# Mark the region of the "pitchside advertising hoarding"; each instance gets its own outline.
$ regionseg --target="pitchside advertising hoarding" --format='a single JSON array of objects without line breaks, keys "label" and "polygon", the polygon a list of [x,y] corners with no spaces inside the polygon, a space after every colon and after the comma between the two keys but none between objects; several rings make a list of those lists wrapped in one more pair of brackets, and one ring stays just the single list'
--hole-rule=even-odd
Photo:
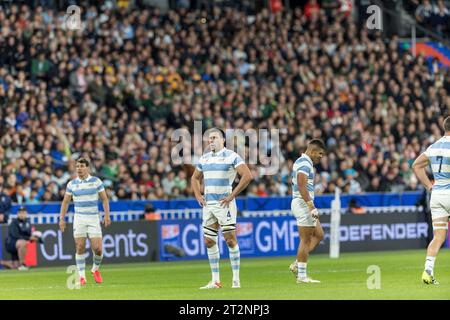
[{"label": "pitchside advertising hoarding", "polygon": [[[410,249],[425,249],[428,241],[429,226],[423,213],[387,213],[385,214],[357,215],[346,214],[341,217],[340,236],[340,247],[342,252],[372,251]],[[281,217],[253,218],[238,218],[237,235],[242,257],[281,256],[295,256],[299,241],[297,227],[295,219],[289,216]],[[160,257],[163,261],[198,259],[207,257],[206,249],[203,241],[202,224],[201,220],[181,220],[177,221],[160,221]],[[330,225],[330,216],[322,216],[321,220],[325,233],[325,238],[315,250],[319,253],[329,253]],[[219,241],[219,248],[222,256],[226,257],[228,253],[224,239],[220,234]],[[184,252],[184,256],[176,256],[170,248],[179,248]]]},{"label": "pitchside advertising hoarding", "polygon": [[[123,222],[113,223],[107,228],[103,228],[103,252],[104,262],[116,263],[129,262],[147,262],[159,260],[158,239],[158,226],[156,222],[143,220],[141,221]],[[26,264],[30,266],[66,266],[74,263],[75,259],[75,244],[72,229],[72,224],[68,223],[64,234],[59,230],[59,226],[55,224],[45,224],[35,225],[34,228],[42,232],[43,243],[28,243],[28,247],[26,260]],[[2,226],[1,230],[2,250],[0,250],[0,259],[6,260],[10,260],[10,255],[6,252],[4,244],[8,233],[7,226]],[[87,241],[86,258],[92,258],[92,254],[89,241]]]},{"label": "pitchside advertising hoarding", "polygon": [[[206,248],[203,242],[202,220],[197,219],[192,220],[138,221],[112,223],[110,227],[103,230],[104,261],[108,263],[166,261],[201,259],[207,257]],[[340,237],[340,250],[346,252],[409,249],[425,249],[428,243],[427,239],[431,230],[423,213],[387,213],[383,214],[358,215],[346,214],[341,216]],[[289,216],[281,217],[247,218],[238,217],[237,234],[242,257],[286,256],[295,256],[299,240],[295,218]],[[44,243],[29,243],[26,264],[30,266],[44,267],[49,266],[66,266],[74,263],[75,247],[72,230],[72,225],[68,223],[66,232],[61,233],[57,224],[43,224],[33,226],[37,230],[42,231]],[[319,253],[329,253],[330,216],[322,216],[321,220],[325,233],[325,238],[315,250]],[[5,250],[5,242],[8,232],[8,227],[4,225],[0,228],[0,259],[7,260],[11,257]],[[222,257],[228,257],[228,250],[222,235],[219,236],[219,246]],[[93,256],[88,243],[87,254],[88,259]]]}]

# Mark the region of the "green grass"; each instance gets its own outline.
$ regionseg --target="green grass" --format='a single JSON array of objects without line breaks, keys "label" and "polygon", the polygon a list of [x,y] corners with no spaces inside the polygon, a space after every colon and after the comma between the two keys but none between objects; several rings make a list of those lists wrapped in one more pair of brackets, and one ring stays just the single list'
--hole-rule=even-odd
[{"label": "green grass", "polygon": [[[439,286],[424,285],[421,281],[425,250],[421,250],[342,254],[340,259],[331,259],[326,255],[311,255],[308,270],[309,275],[323,282],[319,284],[298,285],[287,267],[294,259],[288,257],[278,258],[249,258],[241,260],[241,289],[231,289],[231,267],[228,259],[221,259],[220,270],[224,288],[217,290],[197,290],[210,279],[209,265],[207,261],[178,262],[102,265],[102,272],[104,283],[100,285],[95,284],[92,277],[88,275],[88,284],[80,289],[69,290],[66,285],[68,275],[65,268],[34,269],[27,272],[21,272],[13,270],[0,270],[0,299],[160,299],[168,300],[187,299],[221,299],[225,300],[236,299],[293,299],[297,300],[316,299],[450,299],[450,250],[443,248],[438,257],[435,269],[436,278],[441,282]],[[379,265],[381,272],[381,289],[367,289],[367,280],[370,275],[366,272],[369,265]]]}]

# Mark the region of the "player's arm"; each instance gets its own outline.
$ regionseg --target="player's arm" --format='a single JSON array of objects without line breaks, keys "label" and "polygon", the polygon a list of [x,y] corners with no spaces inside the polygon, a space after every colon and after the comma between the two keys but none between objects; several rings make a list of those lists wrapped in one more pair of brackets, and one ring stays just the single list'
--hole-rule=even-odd
[{"label": "player's arm", "polygon": [[110,217],[110,213],[109,200],[105,190],[103,188],[103,190],[99,192],[99,196],[102,202],[103,207],[105,215],[104,218],[103,223],[105,227],[108,227],[111,223]]},{"label": "player's arm", "polygon": [[429,159],[425,153],[423,153],[413,162],[412,167],[413,171],[419,180],[425,187],[426,189],[430,191],[431,190],[433,185],[428,176],[426,173],[426,168],[429,164],[430,163]]},{"label": "player's arm", "polygon": [[203,176],[203,175],[202,171],[201,171],[196,168],[191,178],[191,186],[194,193],[194,195],[198,202],[201,207],[205,206],[206,202],[200,191],[201,180]]},{"label": "player's arm", "polygon": [[66,193],[64,196],[61,206],[60,211],[59,225],[62,232],[64,232],[65,228],[65,216],[67,212],[72,196],[71,194]]},{"label": "player's arm", "polygon": [[235,187],[230,195],[218,201],[222,204],[222,205],[227,207],[229,203],[239,195],[248,185],[253,179],[252,173],[248,167],[245,163],[242,163],[236,167],[236,170],[240,178],[238,185]]},{"label": "player's arm", "polygon": [[238,184],[234,189],[230,196],[230,197],[235,198],[244,190],[253,179],[252,173],[246,164],[241,164],[236,168],[237,172],[240,177],[239,183]]},{"label": "player's arm", "polygon": [[308,178],[308,174],[304,173],[303,171],[299,171],[298,173],[297,171],[297,183],[299,191],[300,194],[302,198],[306,203],[307,204],[313,218],[318,219],[319,215],[318,211],[315,207],[314,203],[310,196],[309,192],[307,188]]}]

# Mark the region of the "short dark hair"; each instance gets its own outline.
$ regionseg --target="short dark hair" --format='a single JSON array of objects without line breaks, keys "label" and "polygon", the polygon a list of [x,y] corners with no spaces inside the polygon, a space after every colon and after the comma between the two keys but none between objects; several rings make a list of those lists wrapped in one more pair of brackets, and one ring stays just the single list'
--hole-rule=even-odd
[{"label": "short dark hair", "polygon": [[82,157],[81,157],[77,159],[77,163],[80,163],[85,164],[86,167],[89,167],[89,162],[86,158]]},{"label": "short dark hair", "polygon": [[325,143],[320,139],[313,139],[308,143],[308,147],[313,146],[317,148],[319,148],[325,151],[326,149]]},{"label": "short dark hair", "polygon": [[450,130],[450,116],[446,117],[443,123],[444,128],[445,132],[449,132]]},{"label": "short dark hair", "polygon": [[225,139],[226,137],[225,132],[221,129],[217,127],[212,127],[214,128],[209,129],[209,133],[215,132],[219,132],[220,133],[222,138]]}]

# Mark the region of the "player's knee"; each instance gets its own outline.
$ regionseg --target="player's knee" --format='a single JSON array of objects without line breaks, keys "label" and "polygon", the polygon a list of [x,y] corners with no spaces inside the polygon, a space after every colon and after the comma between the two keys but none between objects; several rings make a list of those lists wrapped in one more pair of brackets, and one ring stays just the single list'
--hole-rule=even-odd
[{"label": "player's knee", "polygon": [[446,237],[445,233],[443,236],[441,233],[436,233],[434,236],[434,240],[441,244],[445,242],[446,238]]},{"label": "player's knee", "polygon": [[216,243],[215,241],[207,237],[205,237],[204,240],[205,245],[209,248],[214,246]]},{"label": "player's knee", "polygon": [[232,238],[227,238],[229,239],[226,239],[227,246],[231,248],[234,248],[235,247],[237,243],[236,239]]},{"label": "player's knee", "polygon": [[208,227],[204,226],[203,229],[204,237],[204,241],[205,245],[209,248],[213,247],[218,241],[218,230]]},{"label": "player's knee", "polygon": [[16,247],[19,248],[26,248],[26,241],[24,240],[18,240],[16,243]]},{"label": "player's knee", "polygon": [[445,242],[447,235],[448,227],[448,223],[446,222],[434,222],[433,224],[434,236],[434,240],[437,241],[441,243]]},{"label": "player's knee", "polygon": [[85,247],[83,245],[79,244],[77,244],[76,247],[76,253],[79,254],[84,254],[85,252]]},{"label": "player's knee", "polygon": [[307,246],[311,244],[311,238],[309,237],[303,237],[305,238],[301,239],[300,244],[307,245]]}]

